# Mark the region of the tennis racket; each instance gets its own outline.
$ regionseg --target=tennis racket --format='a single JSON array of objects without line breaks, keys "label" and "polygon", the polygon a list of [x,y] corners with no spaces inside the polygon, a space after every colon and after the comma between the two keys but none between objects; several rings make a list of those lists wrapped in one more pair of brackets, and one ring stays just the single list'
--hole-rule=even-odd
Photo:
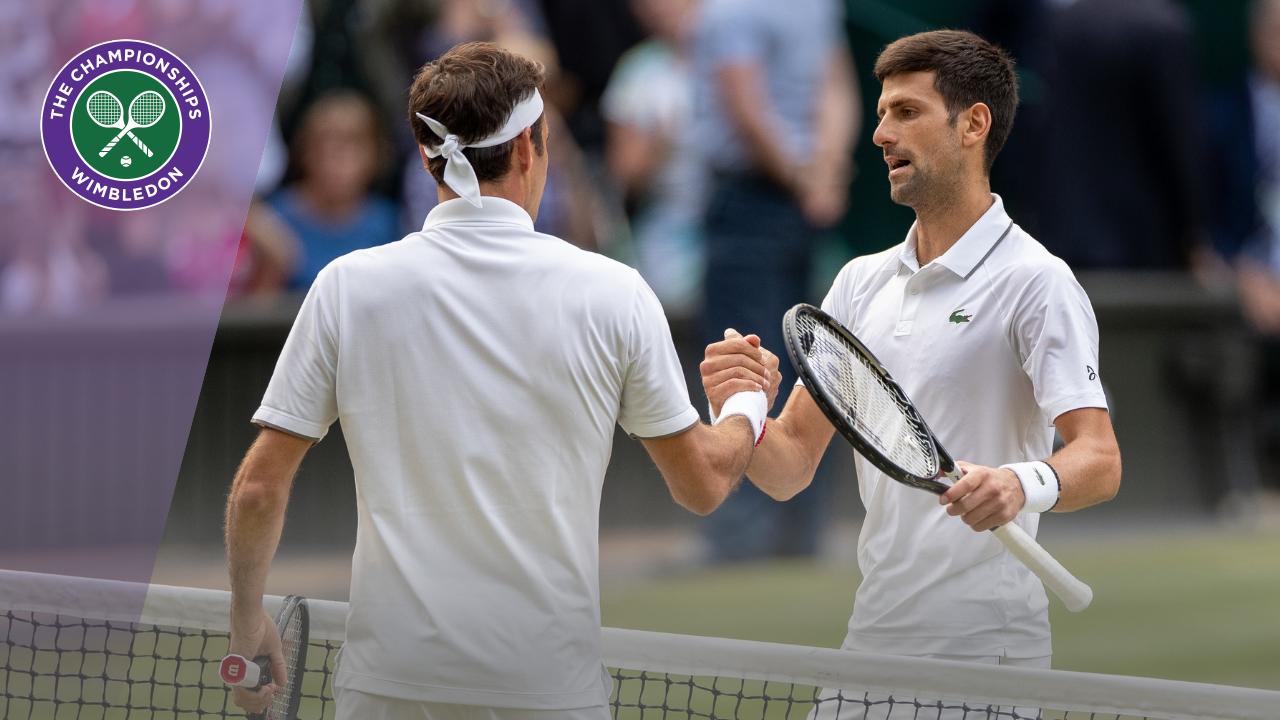
[{"label": "tennis racket", "polygon": [[[123,107],[119,99],[110,92],[99,90],[89,96],[86,107],[90,118],[101,127],[111,129],[124,129]],[[126,135],[149,157],[153,156],[152,152],[130,129]],[[105,151],[100,153],[100,157],[105,155]]]},{"label": "tennis racket", "polygon": [[[121,127],[120,132],[101,149],[98,156],[105,157],[127,133],[149,158],[153,155],[152,151],[148,148],[131,132],[135,129],[146,128],[154,126],[164,114],[165,104],[162,96],[154,90],[146,90],[139,94],[130,102],[127,122],[122,125],[123,115],[119,99],[109,93],[101,91],[108,98],[100,98],[98,93],[94,93],[88,100],[90,117],[105,127]],[[104,124],[94,117],[95,106],[103,119],[114,118],[114,122]]]},{"label": "tennis racket", "polygon": [[[874,355],[840,323],[818,308],[800,303],[787,312],[782,323],[787,352],[811,397],[831,423],[862,456],[894,480],[937,494],[943,494],[962,474],[900,386],[891,377]],[[1092,600],[1092,588],[1077,579],[1019,526],[1012,523],[993,529],[995,536],[1074,612],[1085,609]]]},{"label": "tennis racket", "polygon": [[[268,708],[261,714],[251,713],[246,716],[252,720],[296,720],[301,697],[302,680],[305,673],[309,631],[309,616],[305,598],[290,594],[285,599],[276,619],[276,626],[280,636],[286,671],[286,681],[275,693]],[[220,677],[225,684],[256,690],[272,682],[270,656],[260,656],[251,660],[236,654],[230,654],[222,659],[219,670]]]}]

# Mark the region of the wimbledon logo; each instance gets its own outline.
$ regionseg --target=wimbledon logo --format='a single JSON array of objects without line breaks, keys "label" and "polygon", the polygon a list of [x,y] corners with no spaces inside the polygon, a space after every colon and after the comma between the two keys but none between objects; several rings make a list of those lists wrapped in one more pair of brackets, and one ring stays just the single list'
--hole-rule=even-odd
[{"label": "wimbledon logo", "polygon": [[202,164],[211,138],[211,119],[207,99],[194,73],[180,58],[160,46],[140,40],[109,41],[84,50],[65,65],[51,83],[43,107],[41,134],[45,152],[53,171],[69,189],[90,203],[113,210],[137,210],[163,203],[188,185]]}]

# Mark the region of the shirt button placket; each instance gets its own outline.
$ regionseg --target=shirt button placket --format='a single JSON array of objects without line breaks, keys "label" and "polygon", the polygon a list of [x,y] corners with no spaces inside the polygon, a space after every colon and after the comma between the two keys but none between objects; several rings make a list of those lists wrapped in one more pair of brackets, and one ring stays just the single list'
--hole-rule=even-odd
[{"label": "shirt button placket", "polygon": [[907,336],[911,334],[920,300],[919,279],[919,272],[907,279],[904,287],[905,293],[899,318],[894,332],[894,336]]}]

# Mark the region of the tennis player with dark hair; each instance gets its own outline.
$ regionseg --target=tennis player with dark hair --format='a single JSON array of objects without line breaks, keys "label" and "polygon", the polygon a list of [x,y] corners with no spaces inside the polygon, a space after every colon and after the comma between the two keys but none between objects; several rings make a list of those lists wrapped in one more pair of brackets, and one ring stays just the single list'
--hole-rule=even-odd
[{"label": "tennis player with dark hair", "polygon": [[[606,719],[609,681],[601,664],[598,582],[598,508],[616,423],[641,440],[679,503],[700,514],[716,508],[742,476],[763,423],[768,375],[755,337],[740,338],[726,345],[748,356],[724,390],[740,389],[718,427],[703,426],[692,408],[661,306],[635,270],[533,230],[549,163],[540,65],[486,43],[460,45],[420,70],[409,91],[409,117],[426,166],[439,183],[439,201],[421,229],[397,242],[348,254],[322,270],[301,308],[254,422],[264,427],[235,478],[227,510],[227,542],[233,593],[231,652],[250,657],[270,654],[280,663],[278,641],[260,600],[279,537],[292,478],[307,450],[340,418],[355,474],[358,522],[346,640],[334,682],[339,719]],[[264,706],[273,688],[253,692],[237,688],[237,703],[253,711]]]},{"label": "tennis player with dark hair", "polygon": [[[1048,667],[1051,653],[1046,594],[1040,582],[987,530],[1015,522],[1034,537],[1041,512],[1076,510],[1109,500],[1118,490],[1122,465],[1099,376],[1097,324],[1089,300],[1068,267],[1013,222],[990,187],[989,171],[1010,131],[1018,99],[1013,62],[1002,50],[968,32],[938,31],[908,36],[887,46],[874,70],[882,85],[874,142],[883,149],[893,201],[914,208],[916,221],[901,244],[880,253],[854,259],[841,270],[822,307],[862,340],[889,370],[966,474],[940,498],[893,482],[860,456],[855,465],[867,514],[859,539],[858,558],[863,577],[843,647],[853,650]],[[807,486],[834,430],[807,392],[797,390],[769,429],[748,468],[748,477],[769,495],[785,499]],[[709,345],[703,367],[704,386],[714,409],[736,387],[720,383],[718,372],[755,364],[736,355],[737,342]],[[1055,427],[1066,445],[1052,453]]]}]

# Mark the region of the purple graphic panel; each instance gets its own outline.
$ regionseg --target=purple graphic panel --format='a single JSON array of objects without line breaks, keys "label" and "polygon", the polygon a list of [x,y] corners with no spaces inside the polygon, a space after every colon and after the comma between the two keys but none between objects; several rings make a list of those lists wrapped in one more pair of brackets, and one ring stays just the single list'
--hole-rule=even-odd
[{"label": "purple graphic panel", "polygon": [[[240,252],[244,225],[267,140],[274,135],[273,113],[302,1],[256,3],[74,0],[34,3],[0,0],[0,323],[0,568],[144,581],[151,575],[219,314]],[[158,92],[171,92],[166,111],[131,108],[129,84],[114,83],[121,110],[94,120],[136,160],[117,159],[126,168],[170,143],[166,165],[144,178],[111,178],[86,166],[97,154],[74,148],[72,127],[50,113],[75,106],[76,94],[110,71],[151,71]],[[116,198],[89,197],[71,178],[75,170],[119,191]],[[148,197],[145,185],[171,176],[165,191]]]}]

